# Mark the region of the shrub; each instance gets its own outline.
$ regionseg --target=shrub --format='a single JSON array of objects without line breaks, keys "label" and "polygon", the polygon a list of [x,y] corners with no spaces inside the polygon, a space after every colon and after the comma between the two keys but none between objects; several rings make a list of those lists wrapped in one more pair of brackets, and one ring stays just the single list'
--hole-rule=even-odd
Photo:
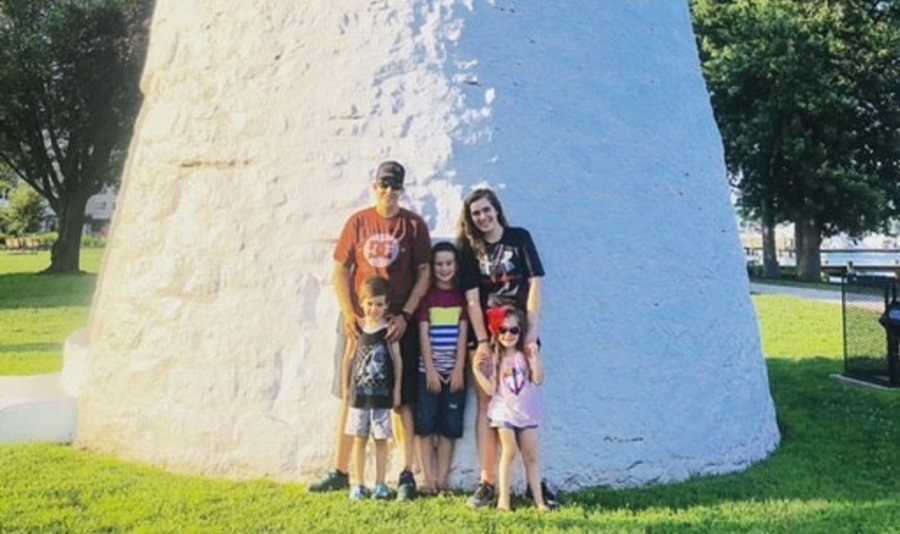
[{"label": "shrub", "polygon": [[81,240],[82,247],[87,248],[104,248],[106,245],[106,238],[102,236],[94,235],[84,235]]},{"label": "shrub", "polygon": [[29,237],[32,237],[38,246],[38,248],[45,249],[51,248],[58,238],[58,234],[55,232],[46,232],[44,233],[36,234]]},{"label": "shrub", "polygon": [[15,236],[20,236],[27,233],[37,231],[44,216],[44,201],[40,194],[27,185],[21,185],[12,192],[9,199],[9,206],[0,211],[0,218],[7,234]]}]

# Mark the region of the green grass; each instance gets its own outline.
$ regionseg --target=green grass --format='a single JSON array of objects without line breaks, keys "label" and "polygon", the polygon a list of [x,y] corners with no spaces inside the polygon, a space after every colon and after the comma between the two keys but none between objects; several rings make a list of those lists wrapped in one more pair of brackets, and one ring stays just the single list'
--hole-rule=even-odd
[{"label": "green grass", "polygon": [[846,320],[848,371],[853,376],[870,380],[874,377],[886,377],[886,360],[884,356],[886,350],[885,331],[878,321],[881,314],[877,311],[848,307],[846,314]]},{"label": "green grass", "polygon": [[276,531],[313,532],[561,532],[900,532],[900,393],[850,388],[830,380],[827,375],[842,370],[840,307],[779,296],[754,297],[760,319],[771,384],[784,441],[772,457],[739,474],[697,479],[678,484],[627,490],[598,489],[572,494],[561,512],[543,516],[526,507],[512,514],[468,510],[463,496],[407,503],[349,505],[345,494],[310,495],[303,486],[260,481],[239,483],[176,475],[70,447],[39,445],[0,446],[0,532],[253,532]]},{"label": "green grass", "polygon": [[102,249],[83,249],[82,254],[82,269],[90,274],[72,275],[43,275],[37,273],[49,265],[49,252],[23,254],[0,252],[0,375],[30,375],[60,371],[62,363],[61,350],[65,338],[74,331],[85,325],[90,301],[102,252]]}]

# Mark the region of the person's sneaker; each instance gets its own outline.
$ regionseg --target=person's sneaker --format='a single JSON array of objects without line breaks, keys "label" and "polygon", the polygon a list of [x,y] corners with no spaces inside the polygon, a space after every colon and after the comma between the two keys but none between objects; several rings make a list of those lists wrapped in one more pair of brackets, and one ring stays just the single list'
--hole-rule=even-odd
[{"label": "person's sneaker", "polygon": [[393,493],[387,485],[383,484],[377,484],[372,493],[372,498],[378,500],[388,500],[393,497]]},{"label": "person's sneaker", "polygon": [[408,470],[405,470],[400,473],[397,490],[397,501],[406,501],[413,500],[417,497],[416,484],[413,473]]},{"label": "person's sneaker", "polygon": [[349,488],[349,479],[348,474],[335,470],[326,475],[320,482],[313,484],[309,487],[309,491],[314,492],[322,492],[337,491]]},{"label": "person's sneaker", "polygon": [[349,499],[354,502],[359,502],[364,500],[369,497],[369,493],[367,489],[363,486],[355,486],[350,489],[349,495]]},{"label": "person's sneaker", "polygon": [[469,506],[477,509],[494,506],[496,502],[496,493],[493,485],[485,482],[480,482],[471,496],[468,501]]},{"label": "person's sneaker", "polygon": [[[554,510],[558,508],[560,504],[558,495],[552,491],[546,482],[546,480],[541,480],[541,490],[544,501],[548,508]],[[530,487],[526,486],[525,498],[528,500],[534,501]]]}]

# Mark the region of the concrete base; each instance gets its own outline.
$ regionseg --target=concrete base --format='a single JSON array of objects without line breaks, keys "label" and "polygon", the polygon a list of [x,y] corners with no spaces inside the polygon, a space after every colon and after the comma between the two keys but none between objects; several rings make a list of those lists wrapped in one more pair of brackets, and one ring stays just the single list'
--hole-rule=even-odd
[{"label": "concrete base", "polygon": [[0,377],[0,443],[23,443],[34,442],[71,443],[76,437],[78,412],[76,399],[71,396],[61,387],[60,373],[26,377]]},{"label": "concrete base", "polygon": [[88,332],[85,327],[73,333],[66,341],[64,347],[64,364],[60,379],[60,385],[67,394],[78,399],[81,385],[84,379],[88,358],[89,347]]}]

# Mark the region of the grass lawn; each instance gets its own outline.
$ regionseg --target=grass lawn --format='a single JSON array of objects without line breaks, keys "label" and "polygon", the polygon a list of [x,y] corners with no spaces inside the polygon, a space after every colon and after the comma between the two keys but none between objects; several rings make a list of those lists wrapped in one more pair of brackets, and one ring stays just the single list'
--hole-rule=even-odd
[{"label": "grass lawn", "polygon": [[61,354],[62,344],[67,336],[86,323],[88,310],[103,249],[83,249],[82,254],[82,269],[90,274],[74,275],[40,275],[36,273],[49,266],[50,260],[49,252],[27,253],[0,252],[0,375],[27,375],[60,371],[62,363]]},{"label": "grass lawn", "polygon": [[[597,489],[569,495],[569,504],[557,513],[543,516],[526,507],[512,514],[469,511],[462,496],[405,503],[349,505],[345,494],[310,495],[303,486],[262,481],[239,483],[175,475],[68,447],[37,445],[0,446],[0,532],[258,532],[262,531],[329,532],[572,532],[900,532],[900,393],[848,388],[827,378],[842,367],[840,310],[837,306],[774,296],[754,297],[762,327],[771,383],[784,440],[774,456],[740,474],[699,479],[667,486],[626,490]],[[34,290],[52,282],[48,277],[35,282]],[[69,296],[56,309],[70,306]],[[19,343],[33,343],[23,336]]]}]

